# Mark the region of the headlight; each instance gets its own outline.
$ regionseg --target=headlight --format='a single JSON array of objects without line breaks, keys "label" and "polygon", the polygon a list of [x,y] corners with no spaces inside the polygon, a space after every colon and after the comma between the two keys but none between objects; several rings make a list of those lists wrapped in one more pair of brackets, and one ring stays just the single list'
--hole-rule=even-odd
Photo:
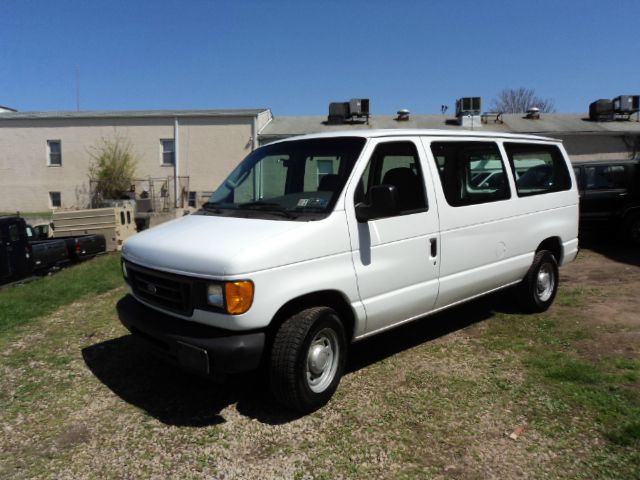
[{"label": "headlight", "polygon": [[209,284],[207,287],[207,303],[212,306],[220,308],[224,310],[228,313],[234,315],[242,314],[249,310],[253,301],[254,287],[252,282],[248,281],[232,281],[219,284]]},{"label": "headlight", "polygon": [[223,308],[224,304],[223,290],[222,285],[216,284],[209,284],[207,290],[207,303],[212,306]]}]

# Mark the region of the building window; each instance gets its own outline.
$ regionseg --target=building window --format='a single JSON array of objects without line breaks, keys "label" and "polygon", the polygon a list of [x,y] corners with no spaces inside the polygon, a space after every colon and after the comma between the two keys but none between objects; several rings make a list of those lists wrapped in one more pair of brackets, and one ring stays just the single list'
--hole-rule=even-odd
[{"label": "building window", "polygon": [[50,199],[50,203],[52,208],[57,208],[61,207],[61,193],[59,192],[49,192]]},{"label": "building window", "polygon": [[162,157],[161,161],[163,166],[171,166],[175,165],[175,142],[171,138],[166,140],[161,140],[162,148]]},{"label": "building window", "polygon": [[61,145],[61,140],[47,140],[48,160],[48,166],[62,166]]},{"label": "building window", "polygon": [[197,192],[193,191],[190,191],[188,195],[188,206],[191,207],[196,208],[196,196]]}]

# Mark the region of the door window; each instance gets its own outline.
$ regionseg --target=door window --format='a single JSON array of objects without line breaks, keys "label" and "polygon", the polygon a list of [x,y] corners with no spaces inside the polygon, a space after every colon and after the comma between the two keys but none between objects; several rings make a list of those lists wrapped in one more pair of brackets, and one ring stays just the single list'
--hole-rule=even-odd
[{"label": "door window", "polygon": [[600,166],[585,167],[586,189],[592,190],[621,189],[625,188],[625,178],[624,180],[625,168],[623,165],[598,165]]},{"label": "door window", "polygon": [[354,200],[355,204],[368,201],[368,197],[371,187],[378,185],[395,185],[398,195],[399,215],[414,213],[428,209],[424,185],[424,178],[420,166],[418,153],[415,144],[411,142],[403,141],[401,142],[391,142],[379,144],[374,151],[356,190]]}]

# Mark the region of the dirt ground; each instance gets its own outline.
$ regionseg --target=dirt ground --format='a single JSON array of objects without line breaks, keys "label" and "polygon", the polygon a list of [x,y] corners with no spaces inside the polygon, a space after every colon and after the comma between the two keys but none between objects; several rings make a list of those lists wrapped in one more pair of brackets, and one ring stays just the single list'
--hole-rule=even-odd
[{"label": "dirt ground", "polygon": [[[577,411],[533,381],[521,358],[532,335],[554,324],[588,333],[566,341],[567,349],[593,362],[615,357],[640,360],[640,250],[623,246],[587,243],[576,261],[561,269],[561,294],[549,312],[540,318],[509,313],[509,302],[493,296],[353,345],[348,370],[333,400],[318,412],[302,417],[288,413],[272,402],[256,376],[236,377],[221,386],[198,380],[149,356],[115,319],[113,305],[125,293],[123,288],[70,305],[32,325],[0,354],[0,478],[200,478],[221,479],[402,478],[470,479],[501,478],[640,478],[640,471],[633,466],[635,449],[609,446],[589,413]],[[523,335],[508,333],[510,328],[526,328]],[[518,350],[510,348],[519,342],[525,345]]]},{"label": "dirt ground", "polygon": [[579,343],[578,347],[581,354],[597,360],[616,355],[635,359],[640,358],[640,248],[617,244],[609,245],[598,239],[588,239],[577,260],[561,270],[561,281],[565,287],[589,291],[597,289],[597,294],[592,295],[589,302],[579,307],[581,317],[585,327],[597,332],[597,336]]}]

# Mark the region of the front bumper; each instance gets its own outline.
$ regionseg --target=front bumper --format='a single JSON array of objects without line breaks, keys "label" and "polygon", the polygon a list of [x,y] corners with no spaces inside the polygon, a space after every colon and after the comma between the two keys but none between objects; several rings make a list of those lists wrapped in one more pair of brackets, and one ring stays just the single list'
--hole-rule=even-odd
[{"label": "front bumper", "polygon": [[121,323],[133,334],[144,341],[153,350],[173,363],[200,375],[217,376],[255,370],[260,364],[264,348],[265,332],[255,332],[238,335],[237,333],[187,321],[167,315],[152,309],[135,300],[130,294],[118,301],[116,307]]}]

